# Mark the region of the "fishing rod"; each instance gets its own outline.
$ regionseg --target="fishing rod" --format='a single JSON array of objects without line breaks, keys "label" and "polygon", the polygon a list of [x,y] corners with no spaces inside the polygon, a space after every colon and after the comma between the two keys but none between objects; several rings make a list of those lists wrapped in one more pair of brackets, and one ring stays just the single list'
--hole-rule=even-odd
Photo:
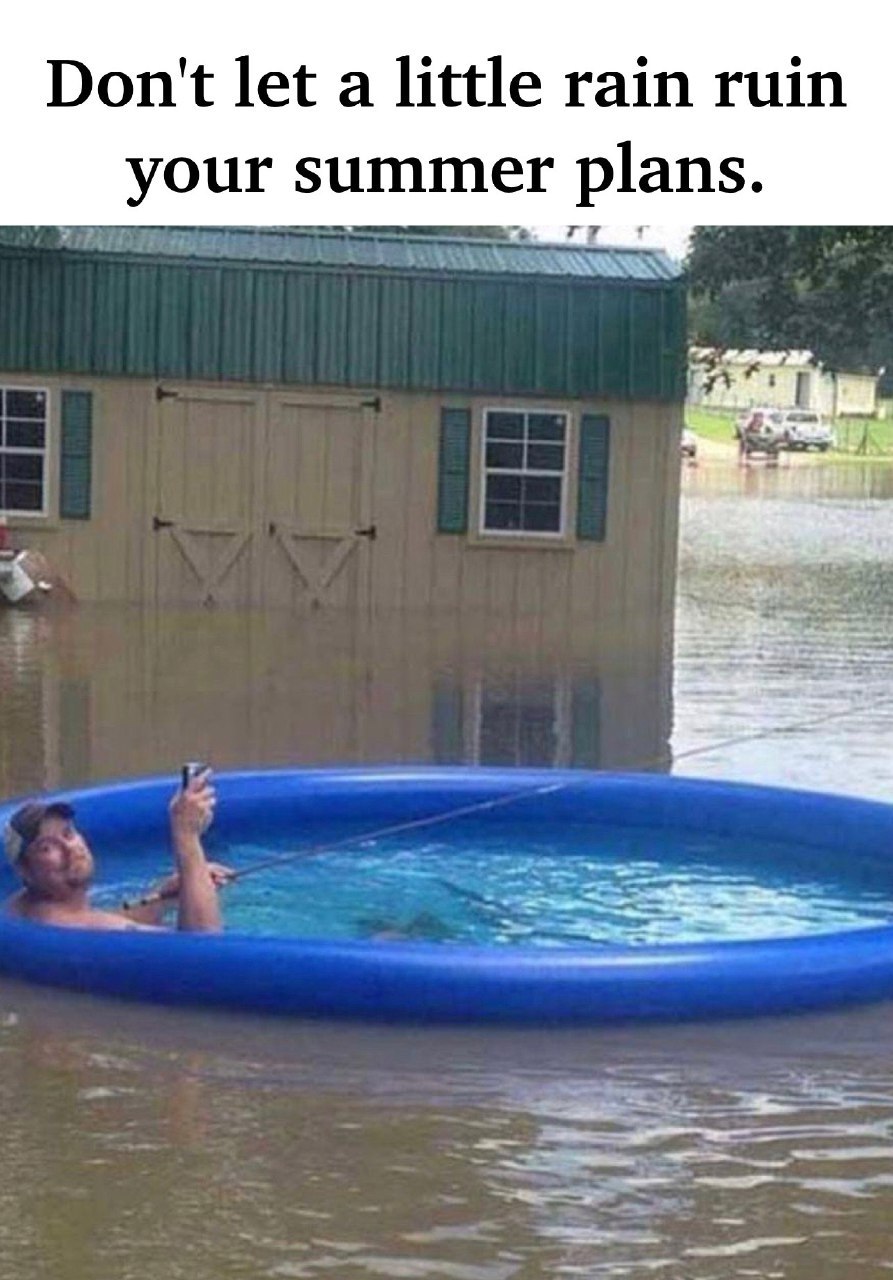
[{"label": "fishing rod", "polygon": [[[273,856],[233,872],[224,883],[229,884],[268,869],[307,857],[312,857],[339,849],[439,824],[508,805],[526,799],[561,791],[574,784],[574,778],[562,782],[521,789],[505,795],[412,820]],[[812,728],[818,725],[893,704],[893,696],[888,698],[850,705],[842,709],[800,721],[735,736],[672,754],[672,763],[725,749],[729,747]],[[154,905],[178,896],[176,891],[155,891],[136,900],[122,904],[123,909]],[[634,769],[645,770],[667,761],[666,754],[635,764]]]},{"label": "fishing rod", "polygon": [[[270,857],[233,872],[227,878],[225,883],[229,884],[274,867],[302,858],[314,856],[357,844],[365,843],[501,807],[522,799],[526,799],[559,791],[571,784],[567,782],[545,784],[534,788],[527,788],[505,795],[431,815],[388,826]],[[122,904],[125,909],[156,904],[177,896],[177,890],[153,892],[135,901]]]}]

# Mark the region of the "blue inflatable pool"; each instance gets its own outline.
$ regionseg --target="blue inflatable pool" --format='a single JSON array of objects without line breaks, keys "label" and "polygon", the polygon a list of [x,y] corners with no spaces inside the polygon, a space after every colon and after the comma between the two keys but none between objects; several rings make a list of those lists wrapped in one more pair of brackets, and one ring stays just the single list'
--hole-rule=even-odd
[{"label": "blue inflatable pool", "polygon": [[[18,979],[133,1000],[249,1010],[282,1015],[428,1023],[587,1024],[748,1016],[813,1010],[893,998],[893,926],[876,926],[803,936],[754,940],[635,946],[573,945],[557,948],[468,946],[425,941],[335,940],[289,936],[108,933],[52,928],[0,917],[0,973]],[[684,831],[809,847],[815,868],[869,877],[893,890],[893,806],[821,794],[648,775],[590,774],[571,771],[379,768],[242,772],[218,775],[219,809],[215,830],[223,841],[248,833],[257,842],[284,832],[325,832],[339,838],[494,802],[488,821],[547,823],[553,829],[588,822],[669,832]],[[162,851],[166,844],[166,808],[175,779],[154,778],[59,794],[77,807],[79,824],[98,852],[103,878],[114,877],[115,849],[131,844]],[[14,805],[0,806],[0,823],[5,823]],[[12,875],[5,871],[4,891],[13,888]]]}]

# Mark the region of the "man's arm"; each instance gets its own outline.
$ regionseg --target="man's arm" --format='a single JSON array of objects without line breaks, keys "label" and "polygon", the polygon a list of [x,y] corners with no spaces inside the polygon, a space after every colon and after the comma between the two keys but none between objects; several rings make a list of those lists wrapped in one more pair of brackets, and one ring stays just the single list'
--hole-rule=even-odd
[{"label": "man's arm", "polygon": [[212,821],[216,797],[207,771],[191,780],[185,790],[178,791],[170,804],[171,836],[179,882],[177,928],[182,931],[215,932],[223,929],[216,886],[201,841],[201,836]]},{"label": "man's arm", "polygon": [[[179,873],[174,873],[155,885],[148,896],[152,901],[138,901],[122,905],[118,912],[126,919],[138,923],[158,926],[162,924],[166,914],[175,908],[180,889]],[[235,873],[232,868],[216,862],[207,863],[214,885],[219,889],[234,879]]]}]

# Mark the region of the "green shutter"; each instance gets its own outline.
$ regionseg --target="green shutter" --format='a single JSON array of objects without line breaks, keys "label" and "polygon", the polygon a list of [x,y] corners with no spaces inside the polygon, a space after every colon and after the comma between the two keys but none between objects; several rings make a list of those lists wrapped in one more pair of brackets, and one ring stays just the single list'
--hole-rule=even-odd
[{"label": "green shutter", "polygon": [[92,393],[84,391],[63,391],[61,401],[60,498],[60,517],[66,519],[89,519],[91,514],[92,450]]},{"label": "green shutter", "polygon": [[578,503],[577,520],[577,537],[584,540],[605,541],[609,482],[610,422],[606,415],[584,414],[581,419],[580,432]]},{"label": "green shutter", "polygon": [[449,682],[444,679],[438,679],[434,687],[432,709],[431,740],[431,755],[436,764],[457,764],[464,762],[464,703],[462,686],[453,681]]},{"label": "green shutter", "polygon": [[471,410],[459,408],[444,408],[441,413],[438,491],[438,515],[437,532],[442,533],[466,533],[468,524],[468,497],[471,421]]},{"label": "green shutter", "polygon": [[601,686],[597,676],[585,676],[575,680],[572,689],[572,750],[571,765],[576,768],[599,769],[601,764]]}]

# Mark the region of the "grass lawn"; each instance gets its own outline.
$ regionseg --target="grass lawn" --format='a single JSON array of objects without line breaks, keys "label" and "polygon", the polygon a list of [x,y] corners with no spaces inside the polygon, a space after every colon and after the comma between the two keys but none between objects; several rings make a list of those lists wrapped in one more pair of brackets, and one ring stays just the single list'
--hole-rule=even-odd
[{"label": "grass lawn", "polygon": [[685,414],[685,423],[698,437],[730,445],[735,443],[734,429],[735,413],[704,409],[694,406],[686,405]]},{"label": "grass lawn", "polygon": [[[884,456],[893,458],[893,418],[888,416],[885,420],[852,418],[841,418],[835,425],[838,443],[837,456],[853,456],[865,459]],[[735,444],[734,425],[737,413],[733,411],[708,410],[687,404],[685,414],[686,425],[699,437],[729,445]]]}]

